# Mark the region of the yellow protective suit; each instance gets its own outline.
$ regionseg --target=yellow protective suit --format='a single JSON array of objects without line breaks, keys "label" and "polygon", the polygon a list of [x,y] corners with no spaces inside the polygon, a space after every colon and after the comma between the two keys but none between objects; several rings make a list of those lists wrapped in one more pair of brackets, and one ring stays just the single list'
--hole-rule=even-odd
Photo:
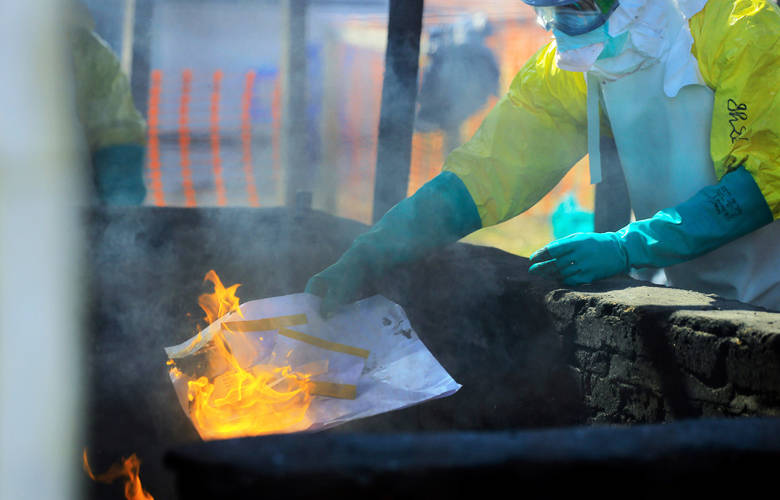
[{"label": "yellow protective suit", "polygon": [[[494,107],[471,140],[455,150],[448,156],[443,169],[454,173],[463,181],[477,206],[483,227],[493,225],[518,215],[532,206],[556,185],[571,167],[587,153],[587,101],[584,74],[559,70],[555,64],[556,46],[552,41],[528,61],[514,79],[507,94]],[[754,178],[776,219],[780,216],[780,48],[780,9],[774,3],[763,0],[709,1],[704,9],[691,18],[689,24],[694,41],[692,52],[698,63],[700,73],[715,95],[711,137],[711,154],[718,179],[731,169],[744,165]]]},{"label": "yellow protective suit", "polygon": [[142,202],[145,194],[142,170],[146,135],[145,122],[133,103],[129,79],[121,70],[118,58],[107,44],[95,33],[93,22],[86,8],[79,2],[72,2],[71,17],[69,21],[69,37],[75,84],[76,111],[91,158],[95,186],[98,198],[106,203],[137,204]]},{"label": "yellow protective suit", "polygon": [[121,144],[145,145],[145,122],[133,103],[129,80],[121,70],[118,58],[104,40],[95,33],[93,23],[89,15],[79,3],[74,3],[75,12],[71,20],[70,38],[76,86],[77,114],[84,128],[90,151],[95,151],[104,147]]}]

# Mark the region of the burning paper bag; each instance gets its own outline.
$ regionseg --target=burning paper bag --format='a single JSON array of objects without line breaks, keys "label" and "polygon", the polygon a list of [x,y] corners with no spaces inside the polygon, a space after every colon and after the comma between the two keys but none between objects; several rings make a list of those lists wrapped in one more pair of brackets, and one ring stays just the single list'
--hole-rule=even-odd
[{"label": "burning paper bag", "polygon": [[217,439],[321,429],[356,419],[410,406],[427,400],[454,394],[460,387],[441,366],[418,338],[401,307],[380,296],[371,297],[344,308],[326,321],[319,314],[320,298],[307,294],[295,294],[248,302],[235,308],[185,343],[167,348],[171,378],[180,403],[203,439]]}]

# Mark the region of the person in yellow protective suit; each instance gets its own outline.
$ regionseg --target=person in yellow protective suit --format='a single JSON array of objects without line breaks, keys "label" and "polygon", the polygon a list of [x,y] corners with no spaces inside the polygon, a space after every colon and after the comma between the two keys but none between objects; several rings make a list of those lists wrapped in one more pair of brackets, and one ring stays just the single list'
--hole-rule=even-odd
[{"label": "person in yellow protective suit", "polygon": [[146,192],[143,176],[143,168],[145,152],[145,122],[133,103],[129,80],[121,70],[119,60],[109,47],[94,31],[94,23],[86,8],[81,2],[73,1],[70,5],[70,18],[68,22],[68,31],[74,75],[76,106],[76,111],[90,159],[95,198],[98,203],[113,205],[137,205],[143,202]]},{"label": "person in yellow protective suit", "polygon": [[358,297],[366,281],[377,279],[393,266],[419,257],[482,227],[496,224],[526,211],[550,191],[576,162],[590,152],[592,182],[600,181],[599,134],[613,135],[623,168],[636,221],[613,233],[580,233],[553,242],[531,255],[531,272],[558,278],[571,286],[646,267],[664,268],[669,285],[705,291],[780,311],[780,225],[772,222],[780,213],[780,10],[767,0],[524,0],[536,8],[541,23],[555,34],[555,40],[538,51],[517,74],[507,94],[498,102],[470,141],[453,151],[446,160],[441,174],[389,211],[370,231],[360,236],[337,262],[310,279],[306,291],[322,296],[325,314]]}]

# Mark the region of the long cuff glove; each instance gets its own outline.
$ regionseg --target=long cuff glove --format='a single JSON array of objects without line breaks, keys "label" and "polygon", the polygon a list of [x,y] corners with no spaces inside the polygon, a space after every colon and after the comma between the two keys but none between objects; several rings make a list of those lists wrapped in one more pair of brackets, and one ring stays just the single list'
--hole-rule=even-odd
[{"label": "long cuff glove", "polygon": [[628,272],[630,268],[665,267],[691,260],[772,222],[773,216],[761,192],[750,173],[741,167],[723,176],[718,184],[704,188],[690,199],[675,207],[660,211],[651,218],[635,222],[614,233],[579,233],[553,242],[531,255],[531,273],[559,278],[566,284],[571,286],[591,282],[618,274]]},{"label": "long cuff glove", "polygon": [[438,248],[456,241],[481,227],[481,221],[476,207],[466,187],[456,175],[449,172],[443,172],[418,190],[413,196],[402,201],[392,208],[367,232],[358,237],[337,262],[311,278],[307,284],[305,291],[322,297],[322,315],[329,315],[341,305],[353,302],[359,298],[365,285],[375,280],[395,266],[419,259]]},{"label": "long cuff glove", "polygon": [[140,205],[144,200],[146,193],[143,177],[144,147],[136,144],[123,144],[106,147],[98,150],[92,155],[92,164],[97,195],[101,202],[110,205]]}]

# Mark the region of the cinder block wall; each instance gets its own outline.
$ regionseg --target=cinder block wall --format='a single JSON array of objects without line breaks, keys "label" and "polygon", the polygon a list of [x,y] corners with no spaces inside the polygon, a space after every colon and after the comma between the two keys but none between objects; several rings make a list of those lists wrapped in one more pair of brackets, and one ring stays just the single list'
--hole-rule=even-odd
[{"label": "cinder block wall", "polygon": [[404,307],[421,338],[463,387],[458,394],[436,405],[443,407],[433,420],[436,428],[488,428],[535,427],[600,423],[655,423],[687,418],[721,416],[780,416],[780,313],[770,312],[749,305],[698,292],[663,287],[627,278],[616,278],[572,289],[562,288],[561,282],[540,279],[527,273],[529,260],[491,248],[456,244],[388,277],[379,291]]},{"label": "cinder block wall", "polygon": [[741,303],[723,300],[715,296],[675,289],[614,283],[615,289],[599,291],[554,290],[545,295],[544,303],[552,318],[554,329],[562,336],[569,363],[579,376],[586,407],[591,423],[623,423],[656,422],[699,416],[780,415],[780,314],[761,310]]}]

